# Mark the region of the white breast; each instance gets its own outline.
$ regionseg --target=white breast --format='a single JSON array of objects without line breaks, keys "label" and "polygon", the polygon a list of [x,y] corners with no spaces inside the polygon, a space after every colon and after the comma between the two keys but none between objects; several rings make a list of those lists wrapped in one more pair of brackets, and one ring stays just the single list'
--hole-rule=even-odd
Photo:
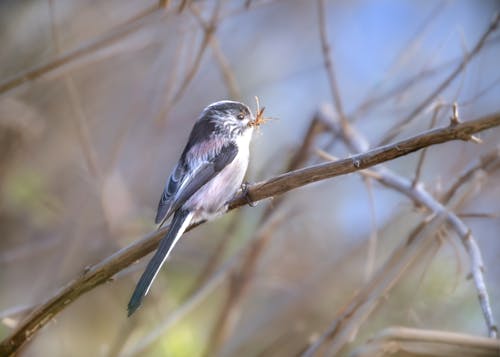
[{"label": "white breast", "polygon": [[253,128],[249,128],[241,135],[236,140],[238,152],[233,161],[223,169],[211,180],[196,192],[186,203],[184,207],[195,212],[193,219],[194,222],[202,220],[210,219],[225,210],[225,205],[235,194],[239,190],[245,175],[248,166],[249,156],[249,146],[253,130]]}]

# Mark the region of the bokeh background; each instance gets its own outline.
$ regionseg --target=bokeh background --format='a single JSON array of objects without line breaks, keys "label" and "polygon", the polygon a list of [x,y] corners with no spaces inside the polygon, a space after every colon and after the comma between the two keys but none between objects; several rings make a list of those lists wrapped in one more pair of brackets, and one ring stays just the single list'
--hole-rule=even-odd
[{"label": "bokeh background", "polygon": [[[248,182],[260,181],[281,173],[301,142],[315,112],[332,101],[320,40],[317,2],[304,0],[230,1],[171,1],[165,9],[153,1],[4,0],[0,2],[0,83],[5,83],[28,70],[82,48],[79,55],[36,78],[0,92],[0,338],[5,337],[26,313],[84,270],[155,229],[153,222],[158,197],[199,113],[209,103],[226,98],[241,99],[253,108],[256,94],[271,119],[254,136]],[[95,288],[67,308],[37,335],[22,352],[27,356],[96,356],[141,355],[196,356],[204,353],[223,356],[295,356],[324,329],[397,245],[427,215],[404,196],[374,183],[370,192],[360,176],[353,174],[292,190],[263,223],[261,216],[269,203],[241,208],[185,234],[157,279],[143,307],[131,320],[126,317],[126,305],[147,258],[119,274],[113,282]],[[485,31],[500,3],[494,1],[327,1],[325,6],[326,28],[344,112],[373,147],[392,126],[421,103],[456,67]],[[345,354],[385,327],[399,325],[487,335],[472,281],[465,279],[469,271],[468,258],[455,234],[449,234],[436,254],[429,255],[409,271],[362,326]],[[500,33],[494,31],[467,67],[403,130],[398,139],[427,130],[436,102],[444,104],[435,125],[446,125],[451,114],[450,104],[457,101],[462,121],[500,111]],[[464,218],[478,240],[484,256],[487,282],[496,319],[500,321],[500,219],[500,175],[495,172],[476,178],[456,212],[480,215]],[[437,195],[475,160],[499,144],[500,130],[494,129],[480,135],[484,144],[453,142],[430,148],[422,169],[421,184]],[[229,278],[211,279],[218,272],[230,270],[235,278],[242,251],[261,235],[269,236],[219,342],[214,344],[214,327],[228,298]],[[418,153],[386,164],[390,168],[411,180],[415,175]],[[346,157],[352,152],[339,142],[329,146],[331,155]],[[313,147],[323,147],[332,135],[319,134]],[[217,24],[212,38],[203,44],[209,24]],[[312,151],[305,165],[323,161]],[[377,226],[376,251],[369,243]],[[91,44],[102,39],[104,44],[94,49]]]}]

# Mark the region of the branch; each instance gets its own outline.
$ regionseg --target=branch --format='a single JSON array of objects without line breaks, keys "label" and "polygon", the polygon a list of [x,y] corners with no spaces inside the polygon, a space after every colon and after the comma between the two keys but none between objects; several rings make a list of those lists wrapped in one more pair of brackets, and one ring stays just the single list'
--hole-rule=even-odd
[{"label": "branch", "polygon": [[477,356],[498,356],[500,349],[500,341],[491,339],[463,334],[433,330],[426,330],[401,327],[391,327],[383,330],[376,334],[373,339],[364,345],[357,348],[351,353],[351,357],[381,356],[386,356],[403,355],[409,357],[415,356],[424,357]]},{"label": "branch", "polygon": [[393,140],[401,131],[408,124],[418,115],[443,91],[448,87],[451,83],[466,67],[470,61],[481,49],[485,43],[489,35],[496,30],[500,21],[500,14],[496,13],[491,23],[470,52],[466,53],[462,61],[452,73],[428,96],[405,118],[400,122],[396,124],[389,130],[387,135],[381,140],[380,145],[384,145]]},{"label": "branch", "polygon": [[[277,217],[276,213],[284,201],[284,196],[269,202],[266,206],[257,226],[263,228],[256,232],[256,236],[252,239],[248,252],[242,257],[240,267],[233,269],[230,274],[229,291],[221,310],[212,330],[207,348],[204,354],[206,356],[218,355],[220,347],[227,339],[230,333],[238,321],[238,310],[245,296],[249,289],[259,259],[274,236],[273,232],[278,225],[283,221],[284,217]],[[297,169],[305,164],[310,155],[311,148],[317,135],[323,132],[326,128],[317,118],[313,118],[301,141],[302,145],[298,148],[293,156],[289,160],[286,166],[286,171],[291,171]]]},{"label": "branch", "polygon": [[[460,123],[455,126],[449,126],[427,131],[415,136],[359,154],[338,161],[319,164],[280,175],[266,181],[255,184],[249,187],[249,194],[255,202],[269,197],[276,196],[305,185],[337,176],[343,175],[376,165],[411,153],[426,147],[454,140],[461,140],[468,141],[474,134],[500,125],[500,111],[472,121]],[[230,210],[246,204],[245,196],[240,194],[229,203]]]},{"label": "branch", "polygon": [[371,280],[360,289],[346,307],[341,310],[325,332],[301,354],[301,357],[310,357],[322,354],[318,352],[325,352],[327,342],[331,342],[331,347],[322,355],[336,356],[358,327],[365,318],[382,302],[389,291],[409,268],[419,260],[418,258],[439,248],[439,241],[433,237],[445,221],[443,215],[434,215],[421,223],[401,242],[382,266],[373,276]]},{"label": "branch", "polygon": [[[127,21],[111,30],[102,36],[79,47],[62,55],[58,56],[50,62],[36,66],[21,73],[1,83],[0,84],[0,94],[7,92],[27,82],[35,80],[52,71],[67,64],[75,61],[85,56],[95,52],[108,45],[140,29],[144,24],[148,23],[161,7],[157,4],[148,8]],[[166,12],[162,12],[161,14],[162,18]]]},{"label": "branch", "polygon": [[[329,355],[337,355],[354,335],[361,324],[381,301],[380,297],[388,292],[418,255],[423,254],[428,248],[421,244],[443,223],[443,219],[452,227],[461,239],[469,255],[472,274],[490,337],[497,337],[497,327],[493,318],[483,274],[483,264],[480,250],[468,227],[452,212],[439,202],[420,185],[416,185],[408,179],[397,175],[384,167],[378,167],[373,170],[363,170],[359,172],[366,177],[374,178],[383,185],[391,188],[409,197],[418,205],[426,207],[434,216],[433,221],[435,227],[431,230],[427,227],[428,233],[420,234],[427,225],[424,221],[403,245],[394,251],[384,265],[377,273],[370,283],[357,293],[347,308],[340,312],[325,333],[304,352],[303,356],[313,356],[319,351],[320,347],[330,341]],[[342,132],[341,124],[334,122],[328,117],[328,113],[322,112],[320,116],[326,124],[331,123],[332,132],[335,136],[339,131],[345,142],[354,139],[362,141],[361,137],[350,130],[348,135]],[[458,114],[451,121],[450,126],[458,125]],[[416,250],[413,245],[417,240],[421,241]],[[357,147],[356,142],[351,142],[346,145]],[[440,223],[436,224],[436,218],[440,218]],[[453,185],[454,189],[451,194],[455,192],[457,187]],[[329,155],[323,152],[322,156]]]},{"label": "branch", "polygon": [[[469,140],[471,135],[500,125],[500,112],[477,119],[428,131],[404,140],[368,151],[342,160],[315,165],[289,172],[259,183],[250,186],[248,192],[254,201],[276,196],[311,183],[361,170],[408,154],[429,146],[455,140]],[[99,263],[85,270],[80,276],[69,283],[46,301],[38,306],[9,336],[0,343],[0,355],[7,355],[15,353],[58,313],[86,292],[108,281],[117,273],[156,248],[159,241],[167,231],[168,227],[151,233],[127,247],[123,248]],[[239,193],[229,204],[229,209],[233,209],[247,204],[245,195]],[[189,229],[195,228],[193,224]]]},{"label": "branch", "polygon": [[[195,77],[199,69],[206,50],[211,40],[217,29],[221,4],[220,0],[218,0],[216,3],[208,24],[203,21],[202,22],[201,11],[196,4],[190,4],[190,9],[203,28],[203,38],[199,46],[194,60],[174,95],[168,99],[164,107],[157,116],[156,122],[165,121],[168,116],[168,114],[174,105],[176,103],[181,99],[189,85]],[[188,2],[189,1],[183,1],[179,10],[180,13]]]}]

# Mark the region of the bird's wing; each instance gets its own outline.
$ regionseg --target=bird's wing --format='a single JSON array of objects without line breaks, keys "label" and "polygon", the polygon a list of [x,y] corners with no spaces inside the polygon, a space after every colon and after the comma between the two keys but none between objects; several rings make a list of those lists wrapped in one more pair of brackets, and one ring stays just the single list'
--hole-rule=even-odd
[{"label": "bird's wing", "polygon": [[181,160],[174,169],[167,182],[164,189],[159,201],[158,206],[155,223],[160,223],[166,216],[171,206],[176,193],[177,193],[183,182],[185,182],[188,177],[186,168],[182,160]]},{"label": "bird's wing", "polygon": [[181,159],[170,178],[165,188],[159,203],[157,214],[155,222],[162,225],[170,215],[183,205],[193,194],[209,181],[225,167],[233,161],[239,151],[234,141],[221,146],[221,147],[212,154],[197,163],[195,167],[188,169]]}]

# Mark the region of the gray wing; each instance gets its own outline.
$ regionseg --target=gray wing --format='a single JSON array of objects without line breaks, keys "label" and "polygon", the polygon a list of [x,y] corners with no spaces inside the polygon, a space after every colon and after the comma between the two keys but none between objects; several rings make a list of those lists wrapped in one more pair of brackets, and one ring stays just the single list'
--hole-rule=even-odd
[{"label": "gray wing", "polygon": [[156,224],[160,223],[166,215],[170,208],[174,199],[175,195],[184,181],[188,178],[186,174],[187,170],[184,164],[180,161],[175,168],[170,176],[168,181],[165,186],[164,190],[159,200],[157,212],[155,220]]},{"label": "gray wing", "polygon": [[169,179],[169,181],[166,185],[159,202],[155,223],[162,223],[174,212],[179,208],[197,191],[221,171],[225,167],[232,162],[238,153],[238,149],[235,143],[231,142],[222,147],[214,156],[199,164],[197,168],[188,169],[182,160],[174,170]]}]

